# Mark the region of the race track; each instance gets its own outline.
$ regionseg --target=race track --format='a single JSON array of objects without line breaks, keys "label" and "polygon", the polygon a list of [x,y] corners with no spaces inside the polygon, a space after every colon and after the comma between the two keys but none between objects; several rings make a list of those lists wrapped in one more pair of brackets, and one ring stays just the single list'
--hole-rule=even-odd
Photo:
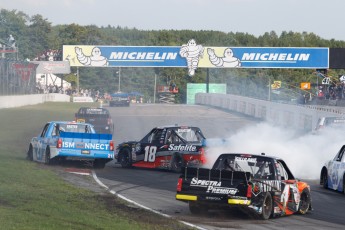
[{"label": "race track", "polygon": [[[151,170],[134,168],[124,169],[110,161],[105,169],[96,171],[98,179],[112,190],[140,204],[160,212],[197,225],[206,229],[342,229],[345,225],[343,210],[345,206],[345,195],[321,188],[317,179],[308,180],[311,186],[312,194],[312,205],[314,210],[306,215],[300,215],[271,219],[267,221],[256,220],[248,215],[234,210],[218,212],[211,212],[205,217],[201,218],[190,214],[187,204],[175,200],[175,193],[178,174],[161,170]],[[171,124],[191,125],[200,127],[207,139],[223,139],[235,135],[248,127],[256,125],[259,121],[239,115],[203,106],[171,105],[131,105],[131,107],[114,107],[108,108],[112,115],[115,125],[114,139],[116,143],[131,140],[139,140],[155,126]]]}]

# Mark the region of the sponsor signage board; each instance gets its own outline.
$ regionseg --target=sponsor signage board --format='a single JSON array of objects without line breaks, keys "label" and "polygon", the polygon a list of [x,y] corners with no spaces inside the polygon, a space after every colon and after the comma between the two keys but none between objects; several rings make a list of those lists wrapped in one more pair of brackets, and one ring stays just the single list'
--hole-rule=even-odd
[{"label": "sponsor signage board", "polygon": [[70,63],[67,61],[33,61],[30,63],[38,64],[38,66],[36,70],[36,73],[41,74],[68,74],[71,72],[70,69]]},{"label": "sponsor signage board", "polygon": [[329,66],[329,48],[314,48],[310,47],[304,48],[280,47],[204,47],[200,45],[190,46],[187,44],[180,47],[170,46],[107,46],[63,45],[63,60],[69,61],[70,66],[103,67],[187,67],[192,72],[198,68],[296,68],[327,69]]}]

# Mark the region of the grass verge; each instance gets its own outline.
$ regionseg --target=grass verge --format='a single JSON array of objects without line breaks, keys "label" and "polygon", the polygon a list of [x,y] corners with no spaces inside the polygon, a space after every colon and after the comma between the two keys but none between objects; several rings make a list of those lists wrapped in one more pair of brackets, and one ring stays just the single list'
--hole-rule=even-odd
[{"label": "grass verge", "polygon": [[73,120],[76,110],[82,106],[92,106],[88,104],[61,103],[56,102],[8,109],[0,109],[0,119],[1,123],[0,138],[0,229],[84,229],[152,229],[163,230],[187,228],[174,220],[165,218],[146,211],[128,206],[122,201],[109,194],[98,194],[75,186],[65,181],[49,168],[26,160],[26,153],[29,142],[32,137],[38,135],[46,122],[52,120]]}]

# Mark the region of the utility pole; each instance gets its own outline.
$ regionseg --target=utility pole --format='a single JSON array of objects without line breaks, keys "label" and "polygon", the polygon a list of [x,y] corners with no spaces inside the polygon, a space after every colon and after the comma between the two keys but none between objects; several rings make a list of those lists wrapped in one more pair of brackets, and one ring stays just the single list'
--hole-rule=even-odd
[{"label": "utility pole", "polygon": [[121,68],[120,66],[118,72],[115,73],[118,73],[118,92],[122,91],[121,90],[120,86],[121,84]]},{"label": "utility pole", "polygon": [[271,79],[269,75],[268,80],[269,78],[268,89],[268,101],[271,101]]},{"label": "utility pole", "polygon": [[206,83],[206,93],[209,93],[209,83],[210,85],[209,78],[209,74],[210,76],[209,72],[209,68],[207,68]]},{"label": "utility pole", "polygon": [[79,83],[79,67],[77,67],[77,92],[79,96],[80,89],[79,86],[80,88]]},{"label": "utility pole", "polygon": [[156,96],[156,92],[157,86],[156,88],[157,75],[155,74],[154,88],[153,97],[153,102],[155,105]]}]

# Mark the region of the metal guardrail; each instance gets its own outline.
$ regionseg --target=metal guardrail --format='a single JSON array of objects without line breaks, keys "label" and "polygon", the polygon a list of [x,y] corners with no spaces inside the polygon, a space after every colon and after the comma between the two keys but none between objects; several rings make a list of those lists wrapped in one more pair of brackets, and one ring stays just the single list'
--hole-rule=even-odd
[{"label": "metal guardrail", "polygon": [[336,114],[340,115],[344,115],[345,117],[345,107],[341,107],[333,106],[335,107],[330,106],[326,106],[310,105],[305,105],[306,108],[307,106],[307,108],[323,112],[332,113],[336,115]]},{"label": "metal guardrail", "polygon": [[196,104],[207,105],[241,113],[253,117],[281,126],[295,128],[295,129],[307,132],[312,131],[316,126],[317,122],[320,117],[335,116],[341,116],[345,115],[345,108],[333,106],[332,107],[326,106],[306,105],[282,103],[250,98],[236,95],[211,93],[198,93],[195,100]]}]

